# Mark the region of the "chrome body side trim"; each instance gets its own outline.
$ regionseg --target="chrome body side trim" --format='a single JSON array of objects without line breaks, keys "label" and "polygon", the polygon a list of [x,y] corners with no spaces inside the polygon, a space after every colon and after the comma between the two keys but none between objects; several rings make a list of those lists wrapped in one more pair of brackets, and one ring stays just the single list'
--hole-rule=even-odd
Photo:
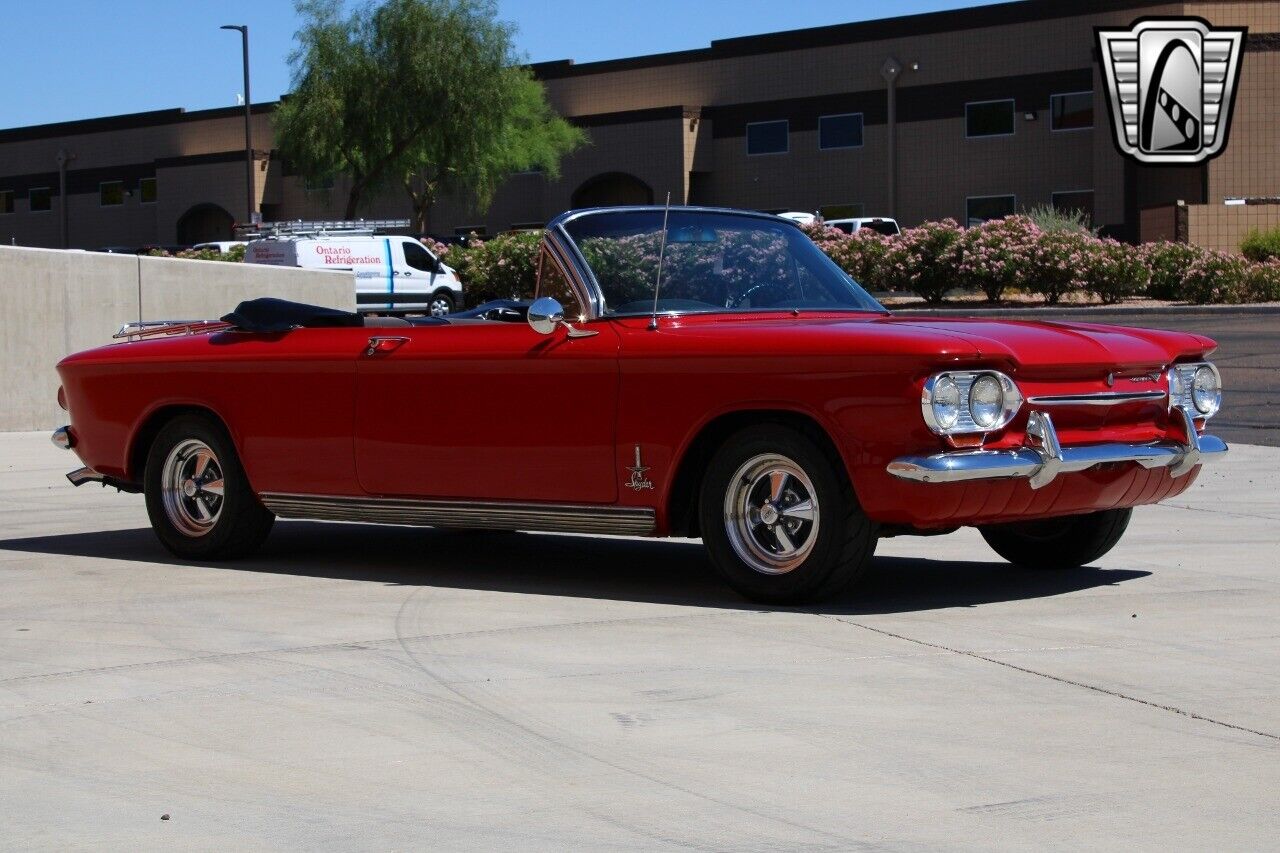
[{"label": "chrome body side trim", "polygon": [[286,518],[418,526],[433,526],[486,529],[510,529],[624,535],[650,535],[656,527],[655,509],[589,505],[420,500],[400,498],[354,497],[266,493],[259,496],[264,505],[278,516]]},{"label": "chrome body side trim", "polygon": [[1133,392],[1104,392],[1077,394],[1034,396],[1026,400],[1030,404],[1050,407],[1067,406],[1109,406],[1145,400],[1162,400],[1167,396],[1164,390],[1149,390]]},{"label": "chrome body side trim", "polygon": [[901,479],[925,483],[950,483],[980,480],[1024,478],[1034,490],[1046,486],[1060,474],[1084,471],[1102,464],[1135,463],[1145,468],[1167,467],[1174,478],[1182,476],[1201,464],[1226,454],[1229,448],[1222,439],[1211,435],[1198,435],[1192,417],[1185,409],[1177,407],[1175,424],[1177,440],[1142,444],[1108,443],[1061,447],[1049,414],[1037,411],[1030,414],[1026,435],[1037,444],[1009,450],[968,450],[943,452],[927,456],[906,456],[896,459],[887,466],[888,473]]}]

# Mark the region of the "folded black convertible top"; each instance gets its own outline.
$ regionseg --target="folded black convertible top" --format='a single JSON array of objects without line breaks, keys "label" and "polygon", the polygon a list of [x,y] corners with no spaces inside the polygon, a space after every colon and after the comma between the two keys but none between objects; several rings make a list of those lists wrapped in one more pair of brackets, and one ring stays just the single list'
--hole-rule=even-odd
[{"label": "folded black convertible top", "polygon": [[221,317],[222,321],[230,323],[238,329],[251,332],[281,332],[300,327],[358,327],[364,324],[362,317],[357,313],[273,298],[260,298],[241,302],[235,310]]}]

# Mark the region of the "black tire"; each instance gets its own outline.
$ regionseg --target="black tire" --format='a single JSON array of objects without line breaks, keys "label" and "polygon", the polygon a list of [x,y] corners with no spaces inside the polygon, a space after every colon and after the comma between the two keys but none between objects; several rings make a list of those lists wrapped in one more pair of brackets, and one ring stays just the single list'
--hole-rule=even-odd
[{"label": "black tire", "polygon": [[[222,425],[207,416],[181,415],[163,425],[149,450],[144,475],[144,490],[149,519],[159,540],[174,556],[195,560],[223,560],[246,556],[259,548],[271,530],[275,516],[263,506],[249,484],[233,444]],[[202,448],[212,454],[201,463]],[[166,490],[166,483],[176,485]]]},{"label": "black tire", "polygon": [[1013,564],[1028,568],[1061,570],[1080,567],[1096,561],[1111,550],[1120,541],[1132,517],[1132,507],[1080,515],[1014,524],[980,527],[979,532],[996,553]]},{"label": "black tire", "polygon": [[[778,424],[766,424],[743,429],[729,438],[715,454],[706,470],[699,495],[699,523],[705,546],[715,567],[733,589],[750,600],[772,604],[800,604],[826,599],[846,589],[869,569],[878,537],[878,527],[862,512],[840,459],[800,431]],[[751,507],[757,502],[770,504],[773,524],[751,522],[749,518],[766,518],[762,513],[743,512],[730,507]],[[812,522],[787,512],[803,507],[807,499],[817,498]],[[788,467],[776,459],[790,463],[798,471],[783,478],[783,486],[774,486],[773,470]],[[764,500],[778,489],[783,490],[780,501]],[[796,546],[789,557],[785,544]],[[777,538],[780,527],[786,538]]]},{"label": "black tire", "polygon": [[453,313],[456,309],[456,301],[451,291],[444,289],[440,289],[431,296],[428,306],[428,313],[432,316],[447,316]]}]

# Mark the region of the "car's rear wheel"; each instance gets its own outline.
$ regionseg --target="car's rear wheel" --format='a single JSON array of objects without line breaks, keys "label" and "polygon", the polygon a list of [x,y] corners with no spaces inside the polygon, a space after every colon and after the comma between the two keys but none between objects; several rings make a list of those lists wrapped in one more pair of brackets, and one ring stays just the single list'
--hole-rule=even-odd
[{"label": "car's rear wheel", "polygon": [[1127,528],[1132,515],[1131,507],[1079,515],[1013,524],[987,526],[979,528],[980,533],[997,554],[1016,565],[1030,568],[1069,569],[1086,565],[1102,557],[1118,543]]},{"label": "car's rear wheel", "polygon": [[161,543],[175,555],[189,559],[229,559],[244,556],[256,550],[269,534],[275,516],[264,507],[252,491],[231,441],[222,426],[209,418],[197,415],[182,415],[163,425],[150,448],[144,474],[144,491],[150,521]]},{"label": "car's rear wheel", "polygon": [[769,603],[796,604],[828,598],[846,588],[869,568],[877,538],[876,526],[862,513],[839,459],[801,432],[783,425],[770,424],[745,429],[730,437],[713,457],[704,477],[699,500],[699,521],[704,543],[715,567],[732,587],[748,599]]},{"label": "car's rear wheel", "polygon": [[445,317],[454,312],[455,308],[455,300],[452,294],[446,290],[442,290],[436,292],[431,298],[429,305],[429,312],[431,316],[438,317]]}]

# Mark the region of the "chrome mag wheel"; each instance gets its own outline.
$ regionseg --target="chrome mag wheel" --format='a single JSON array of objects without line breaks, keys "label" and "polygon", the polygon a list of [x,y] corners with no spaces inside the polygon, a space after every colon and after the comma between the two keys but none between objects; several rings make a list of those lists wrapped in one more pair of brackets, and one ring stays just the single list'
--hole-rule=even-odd
[{"label": "chrome mag wheel", "polygon": [[224,497],[223,467],[210,447],[199,439],[186,439],[175,444],[166,457],[161,474],[161,484],[164,510],[168,519],[176,530],[188,537],[197,538],[206,535],[217,523],[223,509]]},{"label": "chrome mag wheel", "polygon": [[818,537],[820,515],[816,491],[809,477],[799,465],[780,454],[764,454],[750,458],[737,469],[726,491],[724,503],[724,522],[730,544],[737,556],[755,571],[768,575],[786,574],[801,565],[813,549]]},{"label": "chrome mag wheel", "polygon": [[450,314],[452,307],[452,301],[446,298],[442,296],[432,298],[429,304],[429,311],[431,316],[436,317],[445,317]]}]

